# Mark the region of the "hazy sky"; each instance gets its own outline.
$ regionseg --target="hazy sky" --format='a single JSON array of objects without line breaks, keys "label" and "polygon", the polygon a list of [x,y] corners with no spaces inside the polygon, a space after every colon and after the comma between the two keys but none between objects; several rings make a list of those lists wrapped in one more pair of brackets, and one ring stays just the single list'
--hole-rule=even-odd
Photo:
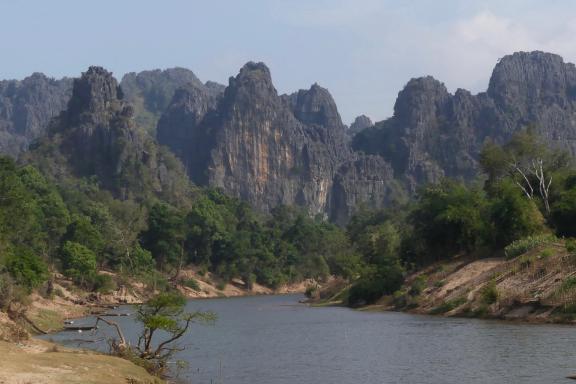
[{"label": "hazy sky", "polygon": [[486,89],[491,71],[498,58],[514,51],[539,49],[559,53],[569,62],[576,62],[576,1],[568,0],[210,0],[203,1],[187,0],[0,0],[0,78],[22,78],[37,70],[54,77],[77,76],[90,65],[102,65],[120,77],[126,72],[180,66],[192,69],[200,79],[225,83],[247,60],[263,61],[270,67],[275,85],[281,93],[292,92],[316,82],[330,90],[346,123],[363,112],[376,121],[390,116],[397,93],[410,78],[429,74],[444,82],[451,92],[460,87],[478,92]]}]

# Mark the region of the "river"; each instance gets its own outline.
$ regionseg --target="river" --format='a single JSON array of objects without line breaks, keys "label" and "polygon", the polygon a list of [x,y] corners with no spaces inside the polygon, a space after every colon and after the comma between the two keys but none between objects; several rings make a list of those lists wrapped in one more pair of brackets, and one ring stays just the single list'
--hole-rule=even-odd
[{"label": "river", "polygon": [[[226,299],[192,300],[187,303],[188,310],[214,311],[219,317],[214,326],[195,325],[185,341],[187,349],[177,357],[189,363],[180,373],[185,382],[197,384],[223,383],[228,384],[491,384],[515,383],[530,384],[571,383],[565,376],[576,373],[576,328],[558,325],[535,325],[471,319],[457,319],[388,312],[369,313],[336,307],[312,308],[299,303],[300,295],[247,297]],[[94,338],[86,333],[63,332],[45,337],[66,345],[78,346],[78,339]],[[128,338],[134,340],[138,330],[131,317],[110,318],[121,323]],[[91,348],[104,348],[104,342],[81,345]],[[75,323],[92,323],[93,319],[84,319]],[[120,312],[130,311],[131,307],[123,307]]]}]

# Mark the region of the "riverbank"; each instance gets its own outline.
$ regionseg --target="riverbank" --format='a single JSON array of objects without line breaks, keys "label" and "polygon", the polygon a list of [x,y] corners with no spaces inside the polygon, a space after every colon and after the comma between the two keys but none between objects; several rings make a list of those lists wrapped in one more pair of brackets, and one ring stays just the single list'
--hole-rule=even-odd
[{"label": "riverbank", "polygon": [[[399,311],[418,314],[426,314],[450,317],[464,317],[487,318],[538,323],[576,323],[576,256],[567,250],[564,242],[558,241],[535,247],[516,257],[508,259],[504,257],[478,258],[463,256],[440,262],[407,276],[404,285],[393,295],[383,297],[376,302],[369,305],[359,305],[357,309],[368,311]],[[310,301],[315,305],[345,305],[345,284],[337,288],[331,287],[331,294],[323,293],[323,298]]]},{"label": "riverbank", "polygon": [[[66,383],[122,384],[129,383],[137,384],[160,383],[164,382],[149,374],[142,368],[122,358],[82,350],[68,349],[52,343],[31,338],[40,330],[44,333],[54,333],[64,329],[65,321],[90,315],[107,313],[111,307],[123,304],[134,304],[143,302],[157,291],[139,281],[122,279],[122,284],[117,284],[117,288],[105,293],[91,293],[80,290],[69,280],[60,275],[54,275],[51,284],[51,291],[50,295],[31,294],[28,299],[24,317],[17,323],[13,321],[4,313],[0,312],[0,354],[11,357],[0,364],[0,384],[17,383],[43,383],[47,384]],[[275,290],[255,284],[248,290],[243,281],[237,280],[224,284],[208,273],[202,275],[192,269],[187,269],[180,272],[173,287],[179,290],[189,299],[198,299],[296,293],[302,293],[311,282],[302,282],[297,284],[287,285]],[[115,282],[120,280],[118,276],[110,272],[103,271],[99,273],[109,275]]]}]

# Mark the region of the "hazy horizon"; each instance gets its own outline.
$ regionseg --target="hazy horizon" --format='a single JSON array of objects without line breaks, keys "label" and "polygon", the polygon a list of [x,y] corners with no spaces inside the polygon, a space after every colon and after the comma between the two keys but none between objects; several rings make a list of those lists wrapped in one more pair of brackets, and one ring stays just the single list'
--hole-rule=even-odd
[{"label": "hazy horizon", "polygon": [[362,113],[377,121],[390,117],[397,94],[410,78],[430,75],[445,83],[450,93],[461,87],[475,93],[485,91],[493,67],[502,56],[518,51],[541,50],[559,54],[569,63],[576,60],[576,47],[571,43],[576,27],[575,18],[576,5],[559,0],[546,2],[511,0],[502,5],[497,0],[473,1],[448,0],[440,4],[424,1],[393,2],[372,0],[308,1],[254,0],[248,4],[222,0],[207,2],[175,0],[168,3],[129,0],[118,3],[106,0],[90,6],[69,0],[60,1],[56,4],[32,0],[0,4],[0,13],[8,15],[0,27],[0,33],[11,38],[0,42],[4,58],[0,65],[0,79],[21,79],[37,71],[52,77],[77,77],[91,65],[100,65],[111,71],[119,80],[127,72],[182,67],[190,69],[204,82],[210,80],[225,84],[247,61],[263,61],[271,70],[275,86],[281,94],[307,88],[315,82],[331,91],[346,125]]}]

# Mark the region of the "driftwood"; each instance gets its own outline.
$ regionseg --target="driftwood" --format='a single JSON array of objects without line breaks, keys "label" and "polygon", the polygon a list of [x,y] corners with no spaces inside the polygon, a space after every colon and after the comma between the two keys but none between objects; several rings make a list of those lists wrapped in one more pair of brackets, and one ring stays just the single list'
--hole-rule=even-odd
[{"label": "driftwood", "polygon": [[49,333],[41,329],[23,313],[20,313],[18,316],[27,322],[35,331],[40,333],[43,334],[47,334]]},{"label": "driftwood", "polygon": [[122,317],[129,316],[132,314],[128,313],[104,313],[99,315],[99,316],[106,317]]},{"label": "driftwood", "polygon": [[119,325],[115,322],[105,319],[102,317],[98,316],[96,319],[96,323],[94,324],[93,328],[97,328],[98,324],[100,321],[105,323],[106,324],[115,328],[117,332],[118,336],[120,340],[119,346],[122,347],[126,346],[126,341],[121,329]]}]

